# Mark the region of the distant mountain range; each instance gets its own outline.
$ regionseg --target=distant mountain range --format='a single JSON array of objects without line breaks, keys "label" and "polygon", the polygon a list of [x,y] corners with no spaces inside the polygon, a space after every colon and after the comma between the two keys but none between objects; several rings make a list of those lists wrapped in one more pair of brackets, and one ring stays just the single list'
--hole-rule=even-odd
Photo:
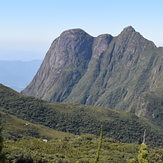
[{"label": "distant mountain range", "polygon": [[153,42],[146,39],[132,27],[130,26],[125,28],[118,36],[114,37],[109,34],[104,34],[97,37],[92,37],[84,31],[80,29],[74,29],[65,31],[57,38],[53,42],[43,61],[43,62],[37,73],[32,81],[21,93],[28,95],[32,95],[44,100],[56,102],[78,103],[95,106],[103,106],[122,111],[132,112],[139,116],[144,116],[155,121],[161,117],[163,106],[163,67],[162,69],[163,61],[163,48],[161,47],[157,48]]},{"label": "distant mountain range", "polygon": [[40,66],[42,61],[41,60],[23,61],[4,61],[0,60],[0,83],[4,84],[5,85],[10,87],[19,92],[27,86],[30,82],[36,73]]}]

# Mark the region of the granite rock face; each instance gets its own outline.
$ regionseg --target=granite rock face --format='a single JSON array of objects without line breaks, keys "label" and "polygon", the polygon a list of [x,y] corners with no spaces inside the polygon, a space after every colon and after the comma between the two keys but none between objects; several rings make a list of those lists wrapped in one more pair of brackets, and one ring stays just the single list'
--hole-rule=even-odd
[{"label": "granite rock face", "polygon": [[74,29],[65,31],[57,38],[53,42],[45,57],[45,58],[40,68],[32,81],[22,92],[23,94],[36,96],[37,97],[49,101],[75,103],[98,106],[105,106],[113,109],[133,112],[137,112],[136,109],[138,105],[141,94],[145,92],[155,91],[156,88],[161,87],[163,88],[163,84],[160,83],[163,77],[158,75],[163,73],[162,70],[162,65],[163,52],[162,48],[157,48],[153,42],[146,39],[132,27],[128,25],[116,38],[109,34],[104,34],[97,37],[92,37],[84,31],[80,29]]}]

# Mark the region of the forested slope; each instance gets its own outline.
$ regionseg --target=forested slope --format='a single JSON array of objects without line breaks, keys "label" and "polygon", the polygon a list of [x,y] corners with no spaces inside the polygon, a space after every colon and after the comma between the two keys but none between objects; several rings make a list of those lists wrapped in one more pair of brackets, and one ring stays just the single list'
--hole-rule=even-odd
[{"label": "forested slope", "polygon": [[142,143],[142,136],[145,129],[147,133],[146,138],[146,143],[154,146],[163,146],[162,140],[163,136],[162,130],[157,126],[150,122],[146,119],[140,118],[133,114],[117,111],[102,107],[97,107],[87,106],[79,104],[51,103],[41,100],[31,96],[26,96],[18,93],[14,91],[7,87],[0,85],[0,104],[3,112],[17,116],[17,117],[28,121],[34,123],[46,126],[56,130],[67,132],[79,135],[84,133],[88,133],[98,135],[99,131],[100,125],[103,125],[104,136],[116,139],[122,142],[133,142]]}]

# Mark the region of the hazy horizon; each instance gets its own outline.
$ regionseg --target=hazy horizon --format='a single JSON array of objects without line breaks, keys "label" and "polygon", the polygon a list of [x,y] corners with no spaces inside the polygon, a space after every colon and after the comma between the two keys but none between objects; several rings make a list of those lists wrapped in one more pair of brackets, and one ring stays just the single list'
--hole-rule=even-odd
[{"label": "hazy horizon", "polygon": [[116,1],[106,1],[108,0],[94,1],[92,0],[88,1],[84,0],[79,2],[79,1],[72,0],[68,1],[64,0],[58,1],[49,0],[45,1],[39,0],[31,1],[33,0],[26,1],[16,0],[11,2],[5,1],[1,2],[0,11],[1,26],[0,45],[0,60],[24,60],[43,59],[51,44],[53,40],[59,36],[62,32],[69,29],[80,28],[95,37],[101,34],[107,33],[116,36],[126,27],[130,25],[134,27],[136,31],[140,32],[145,38],[154,42],[158,46],[163,46],[163,38],[162,40],[163,32],[163,24],[162,20],[163,10],[162,11],[163,1],[160,0],[152,1],[143,0],[145,1],[131,1],[127,0],[123,1],[118,0]]}]

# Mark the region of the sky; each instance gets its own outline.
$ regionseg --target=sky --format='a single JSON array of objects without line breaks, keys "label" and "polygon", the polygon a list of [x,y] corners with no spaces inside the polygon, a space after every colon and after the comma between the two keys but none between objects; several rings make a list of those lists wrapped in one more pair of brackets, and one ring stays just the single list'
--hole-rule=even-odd
[{"label": "sky", "polygon": [[112,36],[116,36],[126,27],[131,25],[146,38],[154,42],[158,46],[163,46],[163,8],[162,10],[163,0],[122,0],[84,0],[80,1],[74,0],[0,0],[0,60],[20,60],[24,61],[38,59],[43,59],[53,40],[59,36],[65,30],[76,28],[80,28],[95,37],[101,34],[111,34]]}]

